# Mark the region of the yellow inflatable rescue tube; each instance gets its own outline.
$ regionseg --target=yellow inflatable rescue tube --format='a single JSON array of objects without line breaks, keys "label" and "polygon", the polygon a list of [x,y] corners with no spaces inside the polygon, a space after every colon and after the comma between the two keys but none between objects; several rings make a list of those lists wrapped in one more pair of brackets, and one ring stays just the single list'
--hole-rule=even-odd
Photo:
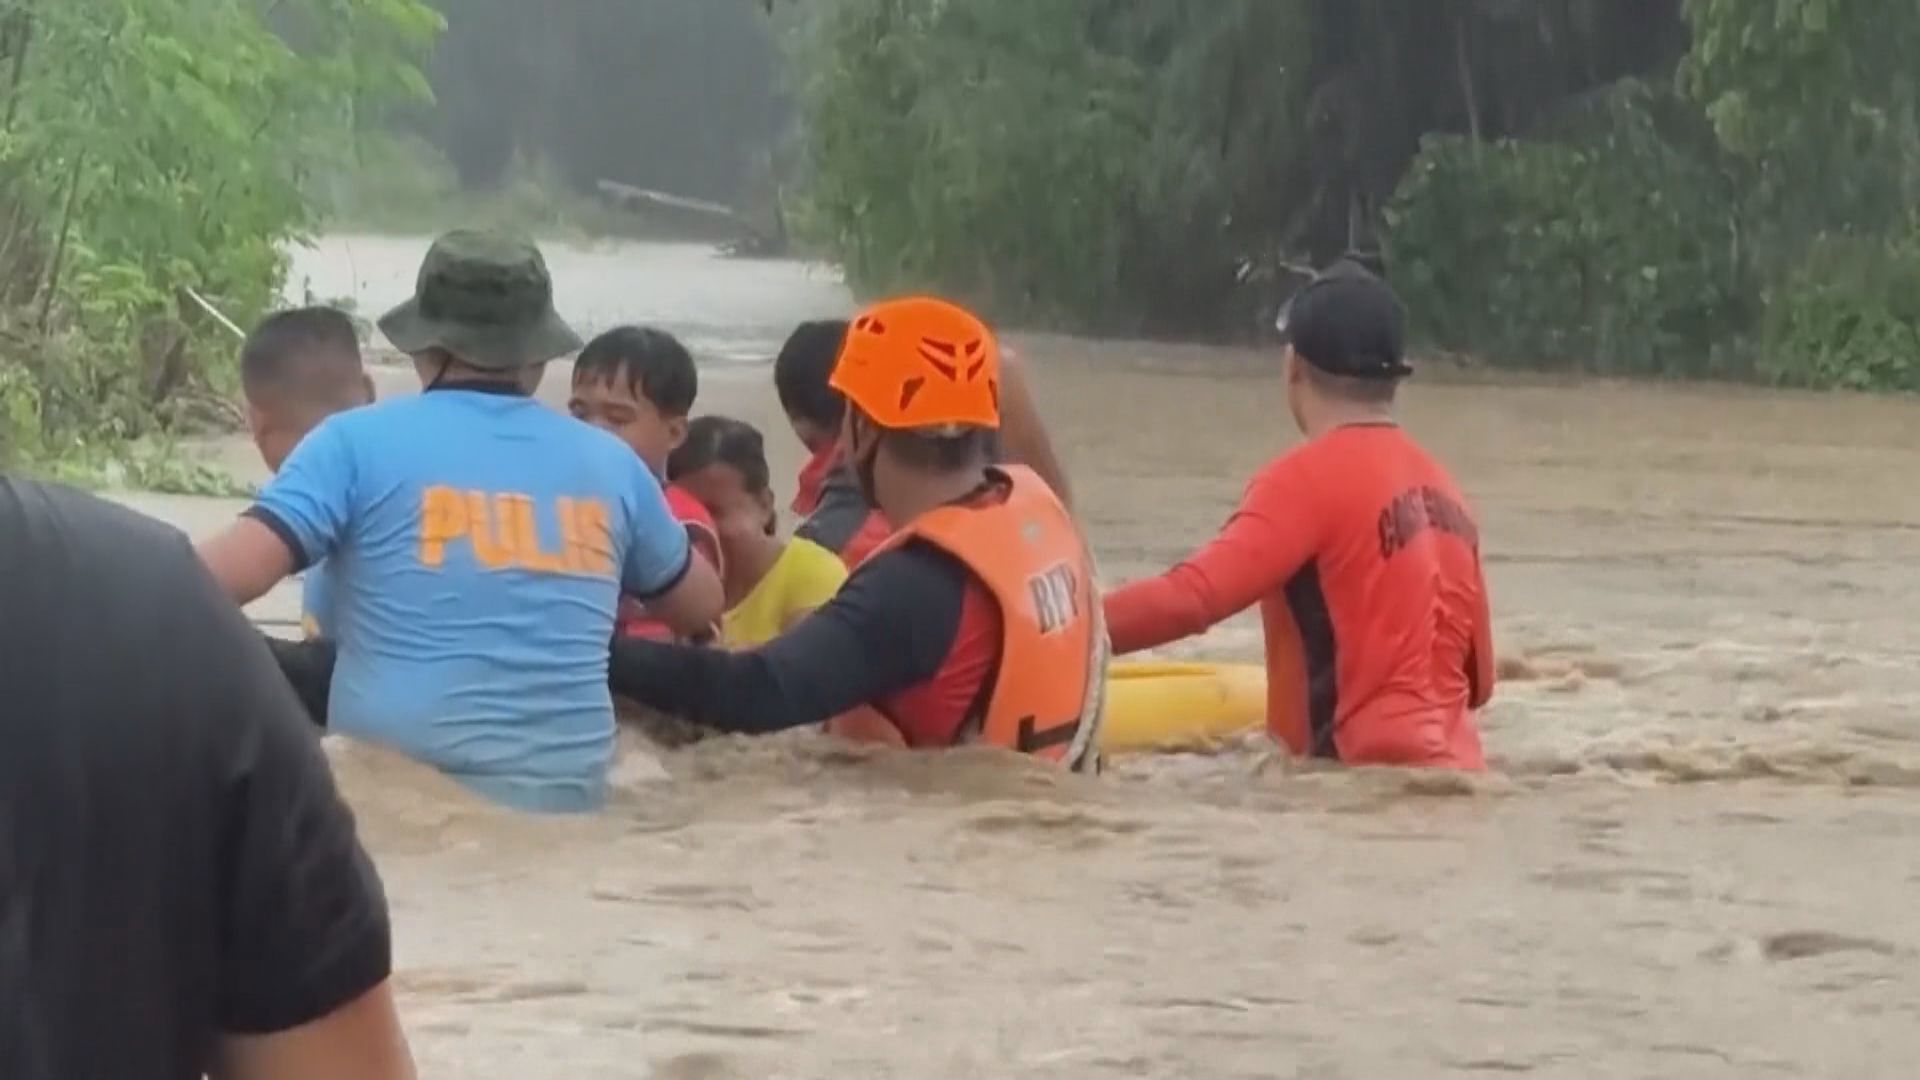
[{"label": "yellow inflatable rescue tube", "polygon": [[1150,661],[1116,661],[1110,666],[1106,690],[1106,713],[1100,741],[1101,750],[1111,754],[1193,749],[1264,725],[1268,679],[1261,665]]}]

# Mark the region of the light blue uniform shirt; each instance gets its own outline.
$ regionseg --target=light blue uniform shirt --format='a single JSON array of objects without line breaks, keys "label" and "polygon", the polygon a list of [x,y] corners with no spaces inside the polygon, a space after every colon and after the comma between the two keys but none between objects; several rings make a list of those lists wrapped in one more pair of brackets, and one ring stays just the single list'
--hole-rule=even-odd
[{"label": "light blue uniform shirt", "polygon": [[333,415],[303,439],[250,511],[292,545],[302,566],[324,561],[332,596],[326,631],[339,645],[328,718],[331,730],[392,746],[511,806],[535,811],[585,811],[601,805],[615,738],[606,662],[619,593],[655,596],[679,582],[692,557],[685,531],[666,508],[658,482],[634,453],[615,437],[522,396],[488,388],[441,388]]}]

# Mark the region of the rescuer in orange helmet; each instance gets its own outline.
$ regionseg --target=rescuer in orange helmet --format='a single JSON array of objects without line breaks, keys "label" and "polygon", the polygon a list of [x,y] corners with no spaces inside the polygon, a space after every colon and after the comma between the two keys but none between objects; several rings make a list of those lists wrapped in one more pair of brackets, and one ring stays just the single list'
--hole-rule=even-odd
[{"label": "rescuer in orange helmet", "polygon": [[733,653],[654,641],[624,640],[614,643],[610,679],[616,693],[729,732],[765,733],[842,718],[833,726],[922,748],[984,742],[1082,769],[1094,767],[1108,647],[1088,549],[1060,500],[1031,469],[992,465],[1000,419],[1000,355],[994,336],[978,318],[953,304],[924,296],[872,304],[852,321],[829,383],[849,402],[840,438],[865,494],[895,530],[854,572],[835,597],[786,633],[757,648]]}]

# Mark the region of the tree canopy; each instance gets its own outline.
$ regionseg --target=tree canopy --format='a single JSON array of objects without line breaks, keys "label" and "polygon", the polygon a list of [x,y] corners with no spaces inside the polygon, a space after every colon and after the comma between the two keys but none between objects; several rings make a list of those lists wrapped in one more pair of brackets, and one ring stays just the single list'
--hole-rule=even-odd
[{"label": "tree canopy", "polygon": [[1920,103],[1912,70],[1920,8],[1903,0],[1615,0],[1052,0],[823,0],[798,17],[796,61],[807,154],[804,223],[864,291],[931,286],[968,299],[1005,318],[1104,332],[1240,337],[1256,331],[1303,271],[1351,247],[1381,248],[1430,340],[1499,361],[1663,373],[1751,375],[1822,384],[1920,386],[1920,366],[1880,355],[1920,327],[1885,288],[1845,292],[1866,308],[1841,310],[1828,267],[1836,261],[1866,268],[1848,280],[1899,281],[1920,259],[1912,211],[1920,191]]},{"label": "tree canopy", "polygon": [[272,302],[282,279],[284,242],[305,235],[318,219],[304,182],[312,170],[347,143],[360,114],[429,92],[416,63],[443,25],[435,10],[415,0],[13,0],[0,6],[0,281],[0,455],[14,456],[107,443],[154,431],[221,369],[234,344],[194,295],[244,321]]}]

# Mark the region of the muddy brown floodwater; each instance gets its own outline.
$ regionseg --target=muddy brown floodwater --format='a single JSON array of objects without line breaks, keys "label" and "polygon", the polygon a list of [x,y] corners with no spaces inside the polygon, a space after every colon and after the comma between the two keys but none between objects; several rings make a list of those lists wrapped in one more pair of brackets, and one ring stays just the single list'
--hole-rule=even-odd
[{"label": "muddy brown floodwater", "polygon": [[[396,906],[401,996],[426,1076],[487,1078],[1234,1077],[1910,1077],[1920,1044],[1920,710],[1920,403],[1706,388],[1586,383],[1487,384],[1426,376],[1409,388],[1404,421],[1448,461],[1481,513],[1505,681],[1482,722],[1498,769],[1485,779],[1297,769],[1256,740],[1212,754],[1125,760],[1100,780],[1061,777],[985,754],[863,754],[810,738],[718,741],[625,763],[615,806],[591,821],[534,821],[484,809],[429,774],[356,746],[331,748]],[[1131,344],[1021,339],[1105,569],[1116,580],[1162,567],[1218,525],[1256,464],[1292,439],[1269,355]],[[699,405],[762,422],[789,478],[796,460],[762,368],[711,369]],[[1258,655],[1258,625],[1245,615],[1182,652],[1237,659]]]}]

